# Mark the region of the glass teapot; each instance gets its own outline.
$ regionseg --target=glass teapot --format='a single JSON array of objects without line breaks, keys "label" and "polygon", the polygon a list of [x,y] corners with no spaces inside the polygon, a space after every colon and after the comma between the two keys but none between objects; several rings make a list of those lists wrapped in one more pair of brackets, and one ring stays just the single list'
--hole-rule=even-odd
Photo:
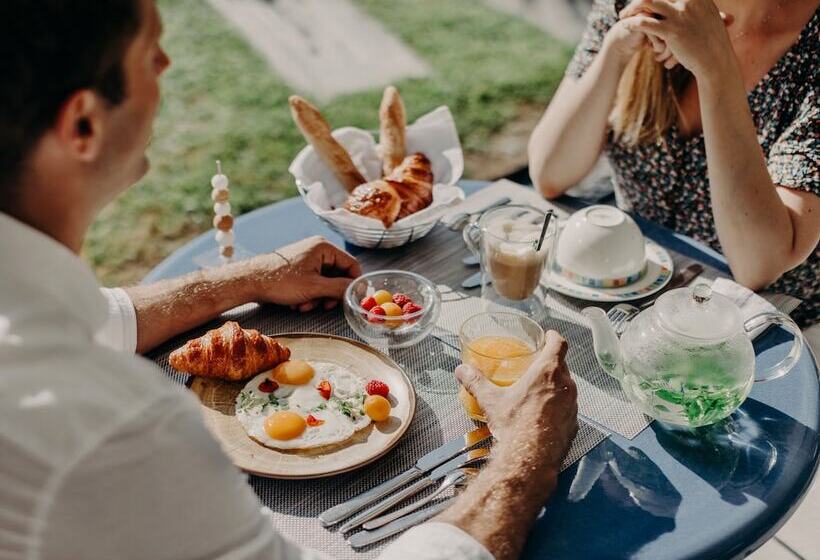
[{"label": "glass teapot", "polygon": [[[735,303],[702,283],[692,287],[671,290],[659,297],[653,306],[643,311],[630,320],[619,341],[604,311],[594,307],[584,309],[583,314],[588,318],[594,341],[594,349],[598,362],[607,373],[619,380],[626,395],[642,412],[661,421],[688,427],[698,427],[714,423],[729,415],[740,406],[750,392],[753,382],[775,379],[786,374],[800,358],[804,341],[800,329],[787,315],[777,312],[766,312],[754,316],[744,322]],[[785,358],[755,377],[755,355],[749,333],[767,324],[781,325],[794,336],[793,344]]]}]

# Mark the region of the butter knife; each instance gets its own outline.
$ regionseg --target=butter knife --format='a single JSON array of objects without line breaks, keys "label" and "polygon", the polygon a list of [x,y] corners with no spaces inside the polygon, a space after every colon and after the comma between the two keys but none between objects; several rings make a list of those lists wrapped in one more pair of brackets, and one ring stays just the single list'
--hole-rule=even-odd
[{"label": "butter knife", "polygon": [[421,478],[424,474],[451,459],[458,454],[487,439],[491,436],[488,428],[484,426],[473,430],[448,442],[436,449],[422,456],[413,467],[391,479],[347,501],[328,509],[319,515],[319,519],[323,526],[327,527],[340,522],[374,503],[403,485]]},{"label": "butter knife", "polygon": [[394,535],[430,519],[446,509],[452,504],[455,499],[454,496],[435,503],[428,508],[407,515],[374,530],[357,532],[348,539],[348,543],[355,549],[361,548],[372,544]]},{"label": "butter knife", "polygon": [[456,469],[471,465],[486,458],[490,452],[488,448],[477,448],[461,454],[436,468],[426,477],[421,479],[373,506],[356,515],[348,521],[340,528],[340,532],[345,533],[374,518],[410,497],[434,485],[448,474]]}]

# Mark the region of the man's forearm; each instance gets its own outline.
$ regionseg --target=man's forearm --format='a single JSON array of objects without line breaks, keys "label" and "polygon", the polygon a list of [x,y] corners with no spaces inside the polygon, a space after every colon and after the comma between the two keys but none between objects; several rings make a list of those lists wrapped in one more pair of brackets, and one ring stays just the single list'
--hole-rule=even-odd
[{"label": "man's forearm", "polygon": [[212,269],[197,271],[182,277],[147,285],[141,285],[125,288],[135,307],[137,319],[137,352],[142,353],[148,351],[177,334],[184,332],[216,317],[221,313],[236,306],[256,300],[259,296],[253,265],[250,260]]},{"label": "man's forearm", "polygon": [[[497,560],[518,558],[530,528],[538,513],[556,487],[559,466],[553,462],[548,464],[537,458],[544,454],[534,452],[525,445],[518,446],[512,444],[495,449],[491,461],[450,508],[441,514],[436,520],[457,526],[482,543]],[[527,445],[540,445],[535,441]]]}]

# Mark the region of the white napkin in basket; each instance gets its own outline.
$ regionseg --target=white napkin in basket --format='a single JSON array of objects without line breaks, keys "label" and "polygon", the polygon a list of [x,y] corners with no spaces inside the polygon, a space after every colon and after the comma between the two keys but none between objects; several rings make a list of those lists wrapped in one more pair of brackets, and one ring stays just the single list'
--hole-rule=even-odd
[{"label": "white napkin in basket", "polygon": [[[464,166],[462,150],[453,118],[448,108],[442,106],[423,116],[407,127],[407,154],[421,152],[430,159],[434,176],[433,201],[430,206],[395,223],[392,228],[404,229],[438,220],[449,207],[464,200],[464,193],[456,184],[462,175]],[[384,230],[383,224],[378,220],[351,213],[341,208],[349,194],[309,144],[295,158],[289,169],[303,193],[306,204],[313,212],[339,226],[375,230]],[[359,169],[369,182],[381,177],[381,160],[376,142],[371,132],[351,127],[346,127],[334,131],[333,136],[344,146]]]}]

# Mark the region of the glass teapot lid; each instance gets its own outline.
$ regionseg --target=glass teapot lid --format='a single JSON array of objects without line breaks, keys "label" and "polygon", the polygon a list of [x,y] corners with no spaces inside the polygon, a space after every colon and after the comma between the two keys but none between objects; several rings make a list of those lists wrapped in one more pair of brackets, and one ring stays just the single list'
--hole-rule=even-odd
[{"label": "glass teapot lid", "polygon": [[730,299],[714,291],[706,284],[697,284],[688,289],[684,288],[672,290],[658,298],[654,306],[654,310],[662,325],[672,332],[688,337],[708,341],[724,339],[742,331],[743,327],[739,308]]}]

